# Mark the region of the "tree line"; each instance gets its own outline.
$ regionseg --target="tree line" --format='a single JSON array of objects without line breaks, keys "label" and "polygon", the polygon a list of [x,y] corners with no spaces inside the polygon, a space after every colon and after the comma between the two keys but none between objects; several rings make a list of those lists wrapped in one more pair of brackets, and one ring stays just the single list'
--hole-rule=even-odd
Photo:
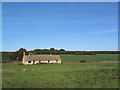
[{"label": "tree line", "polygon": [[60,55],[64,54],[67,55],[89,55],[104,54],[120,54],[120,52],[118,51],[67,51],[64,49],[60,49],[58,50],[54,48],[46,49],[35,49],[30,51],[26,51],[28,50],[24,48],[21,48],[15,52],[2,52],[2,58],[4,61],[2,62],[7,62],[15,60],[20,61],[21,61],[23,57],[23,53],[24,51],[26,55],[30,54],[33,55],[40,54],[44,54],[49,55],[47,54]]},{"label": "tree line", "polygon": [[51,48],[49,49],[37,49],[29,51],[28,52],[32,54],[53,54],[57,55],[62,54],[67,54],[80,55],[90,55],[103,54],[117,54],[120,52],[118,51],[67,51],[64,49],[56,50],[58,49]]}]

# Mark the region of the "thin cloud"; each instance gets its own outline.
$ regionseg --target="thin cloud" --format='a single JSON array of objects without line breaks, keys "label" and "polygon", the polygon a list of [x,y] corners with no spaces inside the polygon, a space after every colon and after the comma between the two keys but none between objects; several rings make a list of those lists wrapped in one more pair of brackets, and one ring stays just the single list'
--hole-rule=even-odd
[{"label": "thin cloud", "polygon": [[114,29],[116,30],[109,30],[99,31],[93,32],[90,34],[94,35],[105,34],[109,33],[118,32],[118,30]]}]

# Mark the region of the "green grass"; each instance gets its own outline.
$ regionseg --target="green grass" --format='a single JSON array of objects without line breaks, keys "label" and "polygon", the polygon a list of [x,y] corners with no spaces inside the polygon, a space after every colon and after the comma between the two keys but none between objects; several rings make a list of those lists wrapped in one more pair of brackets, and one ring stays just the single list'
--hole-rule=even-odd
[{"label": "green grass", "polygon": [[[9,64],[3,64],[3,79],[2,84],[3,82],[3,88],[118,88],[118,64],[116,63],[101,63],[91,62],[94,61],[107,61],[105,60],[112,61],[116,61],[116,56],[114,55],[106,55],[102,56],[102,55],[91,56],[91,59],[90,56],[85,56],[67,55],[61,55],[62,61],[63,59],[63,64],[47,64],[31,65],[27,65]],[[93,60],[89,63],[78,63],[76,65],[76,62],[79,62],[80,59],[85,59],[88,58],[88,60]],[[67,63],[69,62],[74,62],[71,64]],[[98,58],[97,60],[97,56],[99,56]],[[110,57],[112,58],[109,58]]]},{"label": "green grass", "polygon": [[90,62],[101,61],[117,61],[118,59],[118,54],[98,54],[96,55],[60,55],[60,56],[64,63],[65,62],[79,62],[81,60],[86,60]]}]

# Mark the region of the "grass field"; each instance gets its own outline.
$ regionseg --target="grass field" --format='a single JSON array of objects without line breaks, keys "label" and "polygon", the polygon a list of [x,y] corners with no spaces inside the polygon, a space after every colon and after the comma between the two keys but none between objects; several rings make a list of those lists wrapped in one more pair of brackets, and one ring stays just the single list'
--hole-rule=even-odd
[{"label": "grass field", "polygon": [[117,61],[118,59],[118,54],[99,54],[95,55],[60,55],[62,60],[64,61],[62,62],[79,62],[81,60],[88,60],[86,61],[91,62],[104,61]]},{"label": "grass field", "polygon": [[[114,54],[108,55],[102,54],[104,55],[95,55],[91,56],[85,55],[86,56],[78,55],[61,55],[61,56],[63,63],[64,64],[46,64],[32,65],[28,65],[10,64],[3,64],[3,78],[2,82],[3,84],[3,88],[118,88],[118,80],[120,77],[118,77],[118,63],[97,63],[98,60],[98,62],[105,61],[117,61],[117,55],[112,55]],[[85,60],[90,61],[87,63],[82,63],[78,62],[81,60]]]}]

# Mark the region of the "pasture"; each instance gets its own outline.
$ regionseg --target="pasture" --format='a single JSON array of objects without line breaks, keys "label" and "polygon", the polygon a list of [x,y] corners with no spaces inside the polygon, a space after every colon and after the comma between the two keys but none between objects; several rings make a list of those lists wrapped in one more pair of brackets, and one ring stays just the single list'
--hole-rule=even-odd
[{"label": "pasture", "polygon": [[60,55],[60,56],[64,63],[65,62],[79,62],[81,60],[87,60],[89,62],[93,62],[106,61],[117,61],[118,59],[118,54],[99,54],[95,55]]},{"label": "pasture", "polygon": [[[118,77],[118,63],[106,63],[108,62],[103,63],[99,63],[97,62],[108,61],[117,61],[118,59],[118,55],[116,54],[103,54],[99,55],[100,54],[96,55],[60,55],[61,58],[63,62],[63,64],[45,64],[31,65],[27,65],[15,64],[11,63],[3,64],[3,69],[2,73],[3,77],[2,84],[3,88],[118,88],[118,79],[120,79],[120,77]],[[81,63],[79,61],[81,60],[86,60],[89,62],[85,63]]]}]

